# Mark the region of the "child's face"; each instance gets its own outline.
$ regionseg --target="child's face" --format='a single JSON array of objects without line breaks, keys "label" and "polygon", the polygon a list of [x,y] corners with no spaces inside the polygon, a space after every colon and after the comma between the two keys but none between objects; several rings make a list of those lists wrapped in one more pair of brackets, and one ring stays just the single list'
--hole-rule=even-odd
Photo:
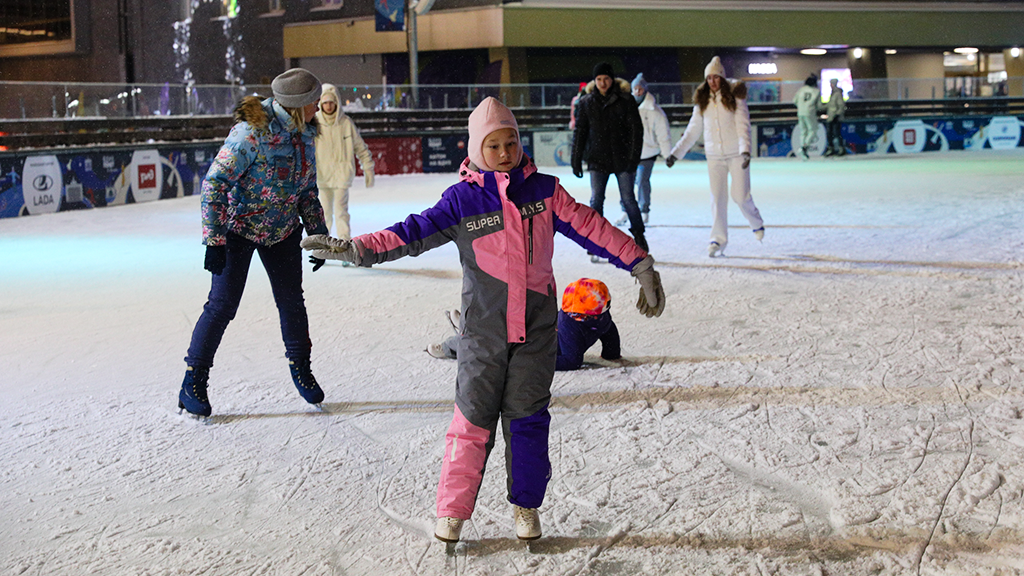
[{"label": "child's face", "polygon": [[482,147],[483,158],[488,167],[500,172],[508,172],[516,168],[521,157],[519,140],[516,131],[511,128],[503,128],[489,134],[483,142]]}]

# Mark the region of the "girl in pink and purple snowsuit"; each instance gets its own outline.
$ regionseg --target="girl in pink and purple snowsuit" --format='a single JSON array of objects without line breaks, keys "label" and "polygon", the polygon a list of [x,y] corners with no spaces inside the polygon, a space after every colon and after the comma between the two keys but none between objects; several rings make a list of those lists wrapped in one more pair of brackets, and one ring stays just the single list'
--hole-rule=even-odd
[{"label": "girl in pink and purple snowsuit", "polygon": [[459,341],[455,410],[447,435],[438,491],[436,538],[448,542],[458,542],[463,522],[473,514],[486,460],[493,445],[499,421],[505,439],[508,500],[513,504],[517,537],[531,540],[541,535],[538,513],[550,478],[548,447],[550,387],[555,369],[558,298],[551,264],[556,230],[637,277],[642,286],[639,310],[649,316],[661,315],[665,297],[651,257],[594,210],[576,202],[553,177],[539,173],[533,162],[522,153],[516,121],[511,111],[494,98],[486,98],[469,117],[468,159],[460,165],[460,182],[446,190],[436,205],[382,231],[355,237],[349,242],[315,234],[303,240],[303,247],[315,250],[314,256],[352,262],[365,267],[421,253],[453,240],[458,246],[463,267],[462,319],[465,328]]}]

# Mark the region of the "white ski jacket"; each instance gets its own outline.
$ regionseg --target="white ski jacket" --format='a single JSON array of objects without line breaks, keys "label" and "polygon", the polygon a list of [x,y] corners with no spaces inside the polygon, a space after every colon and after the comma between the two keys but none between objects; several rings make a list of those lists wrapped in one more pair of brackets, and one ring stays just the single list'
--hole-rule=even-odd
[{"label": "white ski jacket", "polygon": [[736,111],[730,111],[725,107],[718,92],[712,92],[706,109],[702,114],[699,105],[695,105],[692,116],[682,136],[669,153],[677,158],[682,158],[703,134],[706,157],[726,158],[738,156],[751,151],[751,128],[748,105],[745,98],[736,98]]},{"label": "white ski jacket", "polygon": [[638,108],[643,126],[643,147],[641,153],[641,160],[649,159],[658,155],[667,158],[671,150],[669,123],[666,113],[657,103],[654,95],[647,91],[644,99],[640,104]]},{"label": "white ski jacket", "polygon": [[[318,186],[333,188],[350,188],[355,175],[355,160],[357,156],[364,173],[371,173],[375,170],[371,152],[359,134],[351,118],[342,112],[339,106],[333,114],[327,115],[321,110],[316,113],[318,133],[315,142],[317,177]],[[325,85],[325,90],[333,90],[333,86]]]},{"label": "white ski jacket", "polygon": [[793,101],[796,106],[798,116],[813,117],[817,116],[821,108],[820,97],[820,89],[805,85],[797,90]]}]

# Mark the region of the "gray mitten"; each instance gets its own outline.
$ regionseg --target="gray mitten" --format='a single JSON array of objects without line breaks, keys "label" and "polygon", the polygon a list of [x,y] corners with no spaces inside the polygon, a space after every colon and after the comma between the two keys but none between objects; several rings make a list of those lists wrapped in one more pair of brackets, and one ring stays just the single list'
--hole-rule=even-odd
[{"label": "gray mitten", "polygon": [[327,235],[316,234],[308,236],[301,241],[300,246],[304,249],[313,251],[313,257],[328,260],[339,260],[359,265],[363,251],[362,247],[357,240],[346,240],[334,238]]},{"label": "gray mitten", "polygon": [[304,250],[316,250],[335,251],[340,252],[344,251],[348,248],[351,241],[348,240],[335,238],[325,234],[314,234],[306,237],[301,240],[300,245]]},{"label": "gray mitten", "polygon": [[654,260],[652,256],[648,256],[634,267],[632,274],[642,284],[637,304],[637,309],[648,318],[660,316],[664,309],[666,300],[659,273],[653,268]]}]

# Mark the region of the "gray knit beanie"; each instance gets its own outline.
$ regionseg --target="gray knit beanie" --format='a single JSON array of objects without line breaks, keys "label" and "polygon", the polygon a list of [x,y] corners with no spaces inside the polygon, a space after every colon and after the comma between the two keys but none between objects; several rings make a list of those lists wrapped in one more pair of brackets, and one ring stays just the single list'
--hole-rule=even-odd
[{"label": "gray knit beanie", "polygon": [[272,82],[271,86],[274,97],[281,105],[287,108],[301,108],[315,102],[320,98],[322,89],[320,81],[309,71],[302,68],[293,68],[277,76]]},{"label": "gray knit beanie", "polygon": [[645,92],[648,91],[648,87],[647,82],[643,75],[643,73],[639,73],[633,80],[631,84],[631,88],[635,90],[637,86],[642,87]]}]

